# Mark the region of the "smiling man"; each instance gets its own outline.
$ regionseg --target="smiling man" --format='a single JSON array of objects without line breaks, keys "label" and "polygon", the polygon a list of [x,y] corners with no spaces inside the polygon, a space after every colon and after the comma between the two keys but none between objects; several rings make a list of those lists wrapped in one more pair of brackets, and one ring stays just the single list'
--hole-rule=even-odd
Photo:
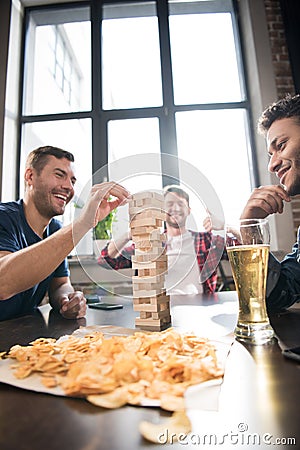
[{"label": "smiling man", "polygon": [[[224,239],[220,236],[214,236],[212,232],[193,231],[186,228],[187,219],[191,212],[189,201],[189,196],[183,189],[176,185],[171,185],[164,188],[164,198],[166,218],[166,253],[168,257],[168,269],[165,279],[165,283],[168,294],[185,294],[212,293],[216,290],[217,282],[217,266],[224,249]],[[117,240],[110,241],[102,251],[98,261],[99,265],[105,267],[109,266],[116,270],[132,267],[131,258],[134,253],[135,248],[133,242],[129,244],[128,241],[132,239],[129,232]]]},{"label": "smiling man", "polygon": [[[48,291],[51,306],[66,318],[72,319],[84,317],[86,310],[86,301],[82,292],[74,290],[70,282],[66,257],[83,236],[112,210],[125,201],[129,194],[127,190],[113,182],[98,184],[92,187],[89,198],[79,217],[71,224],[62,228],[61,223],[53,217],[63,214],[66,206],[74,196],[74,186],[76,181],[73,154],[56,147],[47,146],[38,148],[30,153],[27,159],[24,178],[25,182],[25,190],[24,199],[0,204],[0,321],[32,312],[41,302]],[[109,200],[111,195],[115,200]]]},{"label": "smiling man", "polygon": [[[288,95],[266,109],[259,120],[258,127],[259,131],[265,135],[270,159],[268,167],[269,171],[275,173],[279,180],[279,185],[264,186],[254,189],[245,207],[241,219],[264,218],[271,214],[284,212],[284,202],[291,202],[291,197],[300,194],[300,95],[292,96]],[[293,248],[292,253],[288,254],[281,263],[272,255],[270,255],[267,288],[267,305],[269,310],[278,310],[286,308],[300,300],[300,251],[299,247],[300,235],[300,227],[298,231],[297,242]]]}]

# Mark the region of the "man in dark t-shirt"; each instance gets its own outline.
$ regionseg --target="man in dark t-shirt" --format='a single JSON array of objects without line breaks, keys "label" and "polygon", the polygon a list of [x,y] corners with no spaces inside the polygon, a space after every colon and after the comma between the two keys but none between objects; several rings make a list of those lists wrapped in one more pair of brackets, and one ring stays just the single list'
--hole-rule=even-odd
[{"label": "man in dark t-shirt", "polygon": [[125,201],[129,194],[123,187],[113,182],[106,182],[92,186],[88,200],[79,217],[71,224],[64,227],[53,217],[63,214],[66,206],[74,196],[74,187],[76,180],[73,163],[74,159],[73,154],[56,147],[47,146],[38,148],[30,153],[27,159],[24,178],[25,182],[24,199],[16,202],[0,203],[0,320],[4,320],[33,311],[41,302],[46,292],[48,292],[50,304],[65,317],[70,319],[83,317],[86,312],[86,301],[82,292],[74,290],[70,282],[66,257],[83,236],[111,211]]}]

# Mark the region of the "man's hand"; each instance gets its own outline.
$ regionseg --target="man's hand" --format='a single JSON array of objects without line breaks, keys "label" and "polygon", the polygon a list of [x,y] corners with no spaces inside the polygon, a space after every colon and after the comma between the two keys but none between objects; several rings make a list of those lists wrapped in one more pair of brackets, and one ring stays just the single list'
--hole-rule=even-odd
[{"label": "man's hand", "polygon": [[124,204],[130,196],[130,193],[122,186],[114,182],[105,182],[103,183],[94,185],[91,190],[87,203],[85,205],[79,218],[80,221],[85,223],[88,229],[93,228],[98,222],[102,220],[114,209],[122,204]]},{"label": "man's hand", "polygon": [[68,294],[64,294],[61,299],[61,304],[60,313],[64,318],[71,319],[78,319],[84,317],[86,314],[86,300],[83,294],[84,293],[80,291],[76,291]]},{"label": "man's hand", "polygon": [[240,218],[243,219],[251,219],[253,218],[262,219],[272,214],[278,213],[281,214],[284,208],[284,201],[289,202],[292,200],[282,186],[278,185],[270,185],[268,186],[262,186],[258,188],[254,189],[244,209]]},{"label": "man's hand", "polygon": [[209,212],[209,216],[206,217],[203,222],[203,225],[206,231],[208,232],[224,230],[224,221],[221,220],[217,217]]}]

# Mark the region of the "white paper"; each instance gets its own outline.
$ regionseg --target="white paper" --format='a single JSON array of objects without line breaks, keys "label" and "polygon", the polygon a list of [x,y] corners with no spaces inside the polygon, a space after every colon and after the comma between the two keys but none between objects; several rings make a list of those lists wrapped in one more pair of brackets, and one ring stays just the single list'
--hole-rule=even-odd
[{"label": "white paper", "polygon": [[[184,395],[187,403],[187,408],[191,409],[195,408],[207,410],[218,410],[218,403],[221,385],[224,378],[216,379],[189,387]],[[60,386],[52,388],[45,387],[41,381],[41,376],[35,373],[24,379],[17,379],[14,375],[14,370],[10,367],[16,364],[16,360],[8,358],[0,361],[0,382],[5,383],[23,389],[60,396],[66,396],[64,392]],[[105,336],[110,337],[114,335],[125,336],[134,334],[137,330],[111,326],[91,326],[79,328],[72,334],[79,337],[92,332],[99,331],[103,332]],[[219,364],[224,369],[226,359],[230,349],[233,339],[232,337],[227,337],[222,341],[209,341],[215,346]],[[141,406],[152,406],[150,407],[160,406],[159,400],[151,399],[145,399],[141,402]],[[62,336],[58,341],[68,338],[68,336]]]}]

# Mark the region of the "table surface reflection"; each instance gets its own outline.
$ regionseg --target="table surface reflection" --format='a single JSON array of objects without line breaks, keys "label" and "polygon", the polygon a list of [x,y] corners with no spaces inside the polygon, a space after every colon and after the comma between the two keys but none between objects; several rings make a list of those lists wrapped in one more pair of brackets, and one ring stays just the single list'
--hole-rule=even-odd
[{"label": "table surface reflection", "polygon": [[[300,365],[296,362],[283,358],[277,339],[271,344],[260,346],[243,345],[236,342],[232,345],[225,369],[224,386],[220,401],[220,413],[205,412],[195,409],[192,413],[196,424],[202,423],[202,434],[206,431],[205,419],[208,427],[213,423],[215,434],[231,433],[230,444],[223,445],[218,441],[219,448],[271,448],[300,448],[299,418],[300,414],[300,385],[299,381]],[[171,415],[159,409],[127,406],[116,410],[106,410],[92,405],[81,399],[63,398],[24,390],[0,383],[0,449],[6,450],[25,449],[36,450],[47,449],[94,450],[98,449],[129,450],[157,447],[146,442],[139,434],[138,425],[141,420],[157,422]],[[134,320],[137,314],[133,312],[131,299],[118,297],[117,302],[123,304],[123,310],[103,311],[89,308],[85,320],[65,320],[46,305],[40,308],[35,314],[0,323],[0,351],[6,351],[16,343],[24,345],[41,336],[58,338],[65,334],[70,334],[81,326],[94,325],[113,325],[134,328]],[[237,319],[238,306],[236,292],[222,292],[211,295],[179,296],[171,298],[172,326],[182,332],[189,331],[214,339],[220,339],[232,333]],[[300,346],[300,308],[291,308],[285,312],[269,317],[281,345]],[[241,422],[251,433],[249,445],[237,443],[242,437]],[[187,448],[186,442],[170,445],[172,449]],[[289,438],[296,439],[296,444],[291,446],[286,445]],[[254,433],[260,434],[260,444],[253,440]]]}]

